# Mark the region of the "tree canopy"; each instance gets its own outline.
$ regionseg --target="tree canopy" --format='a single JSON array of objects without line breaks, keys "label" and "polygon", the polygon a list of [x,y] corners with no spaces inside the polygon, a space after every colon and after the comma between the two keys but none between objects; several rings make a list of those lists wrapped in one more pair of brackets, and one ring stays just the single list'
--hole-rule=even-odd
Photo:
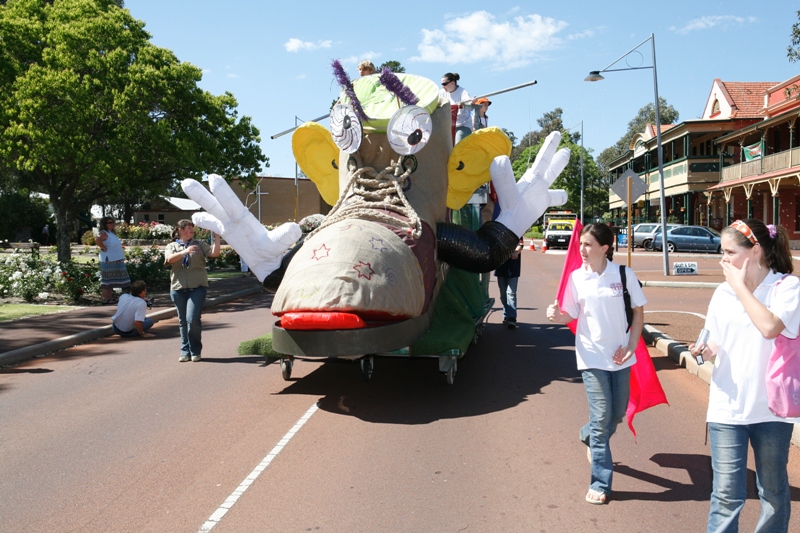
[{"label": "tree canopy", "polygon": [[[598,156],[597,160],[598,164],[604,172],[612,161],[625,154],[630,150],[630,143],[635,135],[644,131],[647,124],[656,124],[655,107],[653,103],[649,103],[640,109],[637,114],[628,124],[628,131],[614,145],[606,149]],[[679,122],[679,112],[672,106],[668,104],[664,98],[659,98],[659,108],[661,124],[673,124]]]},{"label": "tree canopy", "polygon": [[790,44],[787,48],[787,56],[790,62],[795,62],[800,60],[800,9],[797,13],[798,21],[791,28]]},{"label": "tree canopy", "polygon": [[[32,190],[48,194],[60,229],[67,228],[80,210],[87,210],[93,203],[126,194],[159,194],[177,179],[194,178],[213,172],[228,177],[241,177],[254,181],[256,173],[268,162],[258,144],[260,135],[247,116],[238,117],[236,100],[229,92],[218,97],[200,89],[201,69],[178,60],[171,51],[153,45],[143,25],[115,0],[9,0],[0,7],[0,33],[4,47],[0,51],[0,181],[16,180]],[[69,259],[69,231],[58,232],[59,261]]]},{"label": "tree canopy", "polygon": [[405,67],[403,67],[399,61],[394,60],[390,60],[383,63],[378,67],[377,71],[380,72],[382,71],[384,67],[388,67],[391,72],[398,73],[406,73]]},{"label": "tree canopy", "polygon": [[[568,194],[568,202],[563,208],[580,213],[581,183],[581,154],[583,150],[584,214],[593,215],[595,211],[602,213],[603,205],[607,206],[608,202],[607,190],[598,189],[600,182],[600,173],[589,150],[580,146],[580,133],[564,130],[562,117],[563,111],[560,107],[545,113],[537,122],[542,129],[526,133],[520,144],[512,149],[512,166],[516,179],[519,179],[534,161],[547,135],[553,131],[560,131],[562,135],[561,148],[567,147],[571,153],[569,163],[553,184],[553,189],[565,189]],[[594,212],[591,206],[595,206]]]}]

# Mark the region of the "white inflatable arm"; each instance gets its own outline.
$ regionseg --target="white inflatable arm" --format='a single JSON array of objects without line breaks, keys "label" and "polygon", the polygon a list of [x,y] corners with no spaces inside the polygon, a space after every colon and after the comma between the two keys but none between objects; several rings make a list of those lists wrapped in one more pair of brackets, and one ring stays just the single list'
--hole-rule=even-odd
[{"label": "white inflatable arm", "polygon": [[242,203],[224,179],[218,175],[212,173],[209,177],[210,192],[199,182],[193,179],[182,180],[181,185],[185,193],[207,211],[193,214],[192,219],[195,225],[212,231],[222,236],[225,240],[245,261],[261,282],[280,266],[283,254],[303,235],[299,225],[293,222],[286,223],[269,232]]},{"label": "white inflatable arm", "polygon": [[565,148],[557,151],[561,137],[560,133],[554,131],[548,135],[533,164],[517,182],[515,181],[510,159],[505,155],[496,157],[490,167],[491,178],[496,191],[501,210],[497,220],[520,237],[527,231],[536,220],[542,216],[548,207],[563,205],[567,200],[567,193],[563,190],[549,190],[550,186],[567,165],[570,155],[569,149]]}]

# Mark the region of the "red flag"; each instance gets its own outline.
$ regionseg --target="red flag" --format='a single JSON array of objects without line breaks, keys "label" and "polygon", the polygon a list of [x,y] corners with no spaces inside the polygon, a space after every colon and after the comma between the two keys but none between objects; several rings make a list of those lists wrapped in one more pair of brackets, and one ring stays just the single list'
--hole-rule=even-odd
[{"label": "red flag", "polygon": [[[658,404],[664,403],[669,404],[655,370],[644,340],[640,337],[635,353],[637,362],[631,367],[630,382],[630,393],[626,416],[630,430],[636,439],[636,432],[633,425],[633,421],[636,414]],[[579,250],[580,233],[583,227],[579,220],[576,220],[568,248],[556,298],[559,303],[563,301],[563,296],[568,283],[570,274],[575,270],[581,267],[582,261]],[[567,324],[572,333],[576,333],[577,319]]]}]

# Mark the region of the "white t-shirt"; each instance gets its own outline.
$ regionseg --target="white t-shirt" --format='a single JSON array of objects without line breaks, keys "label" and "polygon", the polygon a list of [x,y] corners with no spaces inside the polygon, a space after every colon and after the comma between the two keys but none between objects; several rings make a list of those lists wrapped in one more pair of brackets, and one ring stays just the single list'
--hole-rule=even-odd
[{"label": "white t-shirt", "polygon": [[[636,360],[635,355],[621,365],[616,365],[613,360],[613,355],[620,346],[626,348],[630,338],[625,310],[619,265],[607,260],[605,270],[599,275],[584,265],[572,272],[560,306],[562,310],[577,319],[576,336],[576,348],[577,366],[579,370],[592,368],[610,371],[617,371],[632,366]],[[634,273],[630,268],[626,267],[627,288],[631,298],[631,308],[643,307],[647,301]]]},{"label": "white t-shirt", "polygon": [[[737,425],[779,421],[800,422],[800,418],[781,418],[772,414],[768,407],[765,379],[767,366],[774,344],[774,340],[764,338],[753,323],[730,285],[726,281],[716,289],[710,302],[705,327],[710,333],[709,339],[719,345],[711,382],[707,418],[708,422]],[[754,296],[782,321],[785,327],[783,334],[788,337],[796,338],[800,322],[800,310],[797,305],[800,294],[800,280],[795,276],[788,276],[774,289],[775,284],[782,279],[783,274],[770,272],[754,292]]]},{"label": "white t-shirt", "polygon": [[[448,92],[441,88],[442,96],[449,101],[451,105],[458,105],[471,99],[471,97],[463,87],[459,86],[452,92]],[[472,129],[472,111],[466,108],[460,108],[457,115],[456,126],[460,127],[464,126]]]},{"label": "white t-shirt", "polygon": [[147,304],[143,298],[124,293],[120,296],[117,311],[112,317],[112,322],[120,331],[127,332],[131,331],[135,329],[135,321],[143,322],[146,316]]}]

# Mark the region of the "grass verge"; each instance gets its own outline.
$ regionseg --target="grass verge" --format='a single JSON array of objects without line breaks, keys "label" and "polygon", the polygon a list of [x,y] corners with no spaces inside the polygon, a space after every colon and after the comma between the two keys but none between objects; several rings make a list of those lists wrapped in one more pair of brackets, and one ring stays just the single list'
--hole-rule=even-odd
[{"label": "grass verge", "polygon": [[75,309],[75,307],[58,305],[59,306],[51,305],[17,304],[4,304],[0,303],[0,322],[9,321],[27,317],[60,312]]}]

